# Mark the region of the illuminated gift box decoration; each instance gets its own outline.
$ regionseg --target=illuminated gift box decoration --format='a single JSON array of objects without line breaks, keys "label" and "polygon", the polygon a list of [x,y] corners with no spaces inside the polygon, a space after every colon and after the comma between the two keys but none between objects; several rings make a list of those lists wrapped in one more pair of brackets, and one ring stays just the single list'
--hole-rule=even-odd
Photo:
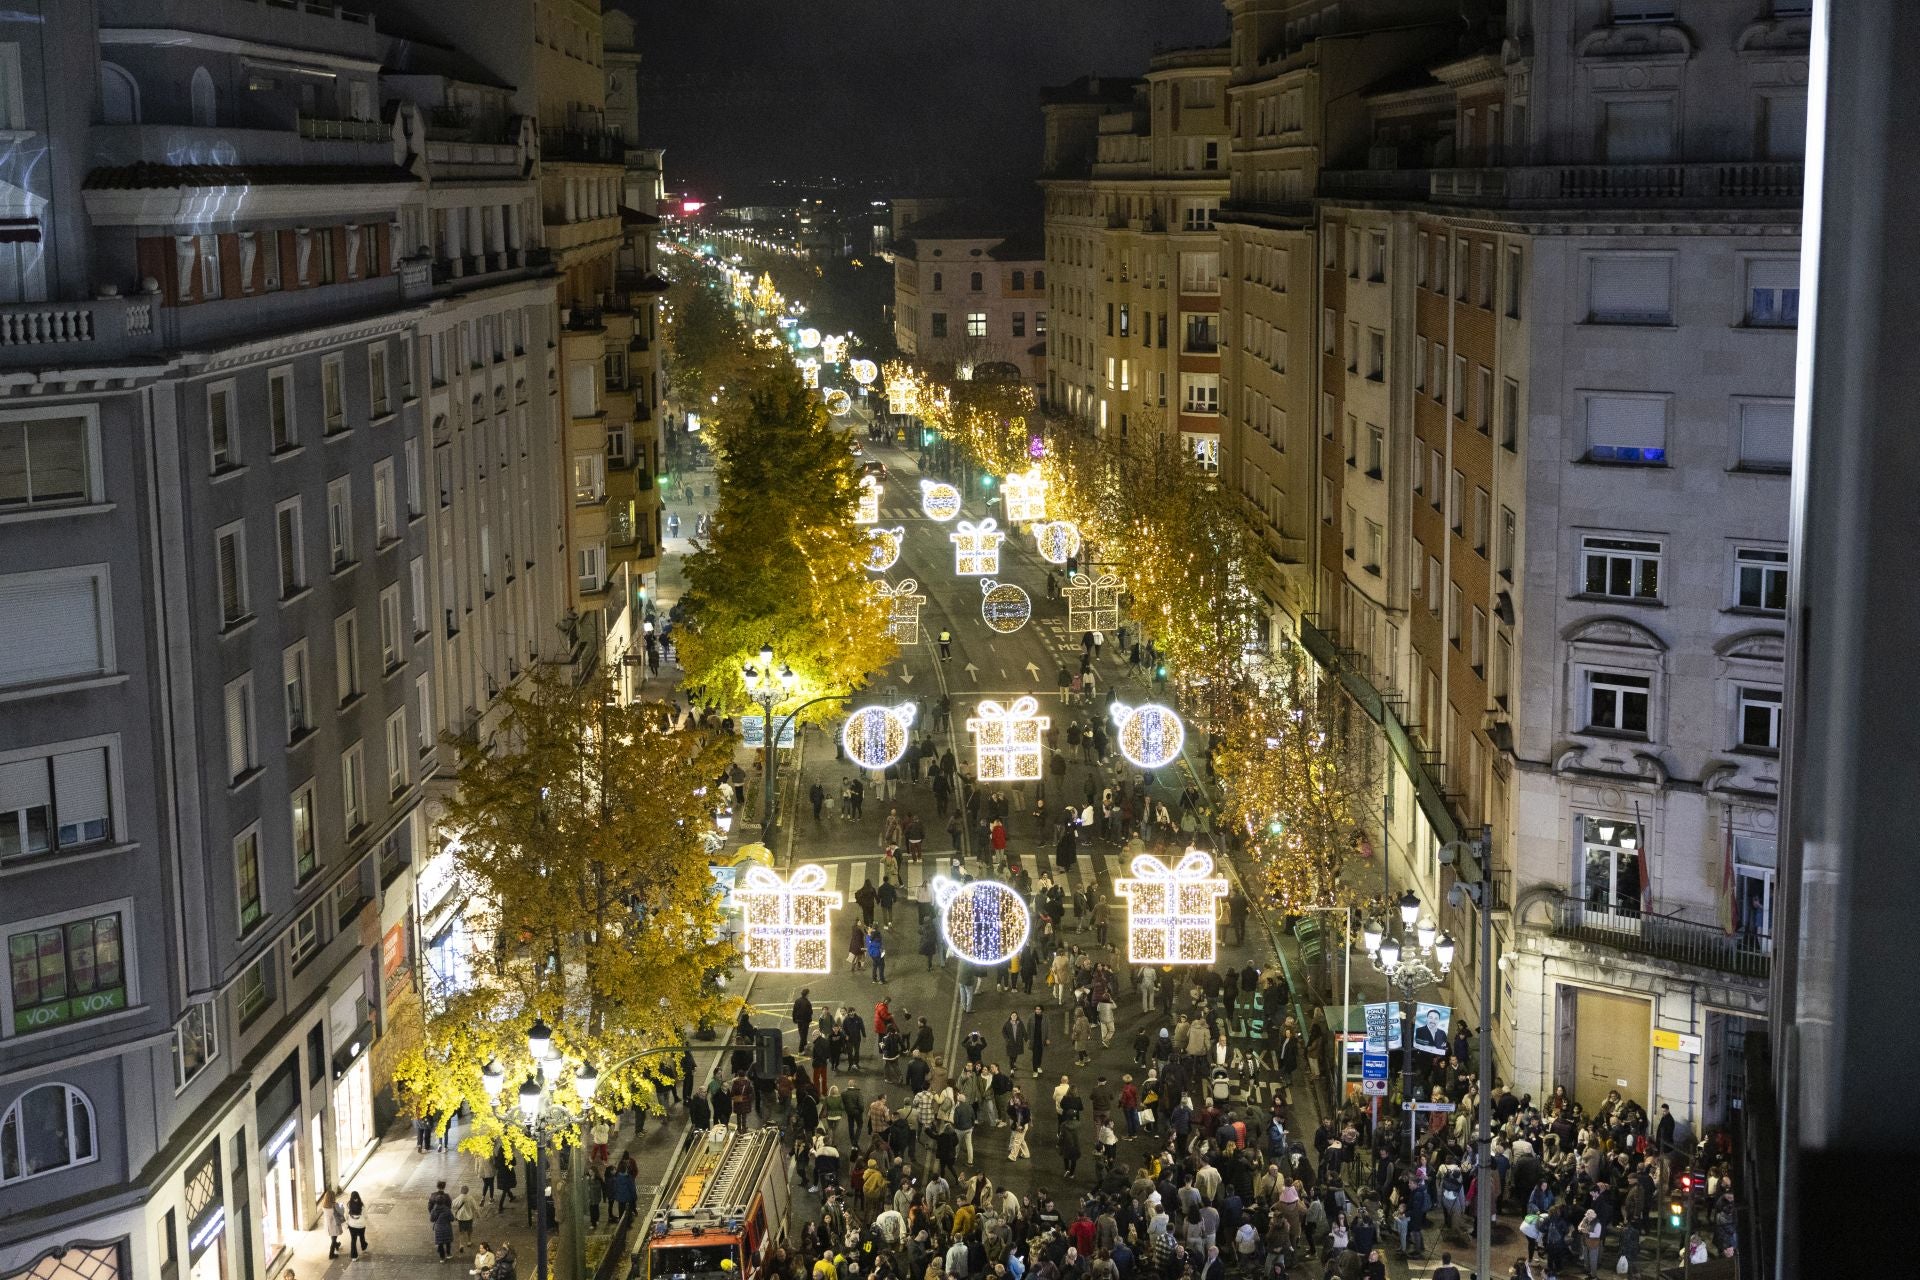
[{"label": "illuminated gift box decoration", "polygon": [[905,415],[913,412],[915,407],[915,385],[911,379],[904,377],[896,377],[889,380],[886,385],[890,414]]},{"label": "illuminated gift box decoration", "polygon": [[914,646],[920,643],[920,610],[927,601],[927,596],[917,593],[917,579],[908,578],[895,585],[890,585],[884,581],[878,582],[878,594],[889,604],[888,631],[897,643],[903,646]]},{"label": "illuminated gift box decoration", "polygon": [[1030,913],[1017,892],[1004,883],[993,880],[956,881],[946,876],[936,876],[927,885],[941,916],[942,934],[950,950],[971,964],[987,967],[1004,963],[1022,950],[1030,929]]},{"label": "illuminated gift box decoration", "polygon": [[976,776],[979,781],[1035,781],[1042,777],[1042,736],[1051,718],[1038,715],[1038,702],[1032,695],[1022,695],[1010,707],[990,700],[977,703],[975,716],[966,720],[966,728],[975,735]]},{"label": "illuminated gift box decoration", "polygon": [[1134,878],[1115,881],[1114,890],[1129,901],[1129,961],[1136,964],[1213,964],[1216,958],[1218,926],[1217,903],[1228,894],[1228,882],[1215,874],[1211,854],[1191,848],[1174,867],[1150,854],[1138,854],[1131,863]]},{"label": "illuminated gift box decoration", "polygon": [[842,733],[842,746],[848,758],[869,770],[882,770],[901,759],[911,744],[910,728],[915,715],[913,703],[897,707],[871,706],[858,709],[849,716]]},{"label": "illuminated gift box decoration", "polygon": [[1046,519],[1046,478],[1037,468],[1031,468],[1024,472],[1012,473],[1006,477],[1003,489],[1005,516],[1010,525]]},{"label": "illuminated gift box decoration", "polygon": [[949,521],[959,514],[962,506],[962,498],[958,489],[950,484],[929,479],[921,479],[923,513],[931,519],[941,522]]},{"label": "illuminated gift box decoration", "polygon": [[865,566],[869,571],[882,572],[892,567],[900,557],[904,532],[904,526],[895,526],[890,528],[872,528],[868,533],[870,544]]},{"label": "illuminated gift box decoration", "polygon": [[1118,609],[1119,579],[1111,573],[1103,573],[1094,579],[1079,571],[1070,575],[1069,585],[1062,589],[1068,605],[1068,632],[1075,637],[1090,631],[1110,631],[1118,628]]},{"label": "illuminated gift box decoration", "polygon": [[995,520],[989,517],[976,524],[960,520],[950,538],[955,545],[955,573],[963,576],[996,574],[999,570],[1000,546],[1005,536],[998,528]]},{"label": "illuminated gift box decoration", "polygon": [[1116,724],[1116,743],[1122,755],[1135,766],[1147,770],[1159,770],[1177,759],[1184,743],[1184,725],[1177,713],[1162,705],[1153,703],[1131,708],[1117,701],[1111,707],[1111,714]]},{"label": "illuminated gift box decoration", "polygon": [[854,523],[862,525],[875,525],[879,517],[879,506],[881,490],[877,477],[870,475],[861,476],[855,507]]},{"label": "illuminated gift box decoration", "polygon": [[1031,599],[1026,591],[1014,584],[997,582],[990,578],[982,578],[981,583],[983,593],[982,618],[992,630],[1002,634],[1012,634],[1025,626],[1031,615]]},{"label": "illuminated gift box decoration", "polygon": [[842,894],[827,889],[827,871],[817,864],[803,864],[786,881],[770,868],[754,864],[747,869],[744,886],[734,891],[743,913],[743,944],[745,969],[754,972],[825,974],[830,970],[830,912],[842,905]]},{"label": "illuminated gift box decoration", "polygon": [[1079,553],[1082,543],[1080,532],[1073,522],[1062,520],[1041,522],[1033,527],[1037,549],[1042,558],[1052,564],[1063,564]]},{"label": "illuminated gift box decoration", "polygon": [[820,341],[821,359],[823,364],[838,364],[844,360],[847,346],[847,339],[841,335],[826,335]]},{"label": "illuminated gift box decoration", "polygon": [[814,357],[808,357],[797,362],[797,366],[803,378],[804,385],[810,389],[817,389],[820,384],[820,369],[819,362]]}]

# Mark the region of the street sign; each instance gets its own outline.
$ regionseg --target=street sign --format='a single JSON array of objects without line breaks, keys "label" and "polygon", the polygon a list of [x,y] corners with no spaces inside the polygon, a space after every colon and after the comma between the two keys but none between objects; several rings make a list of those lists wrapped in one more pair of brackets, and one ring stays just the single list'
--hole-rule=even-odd
[{"label": "street sign", "polygon": [[1419,1112],[1452,1112],[1456,1110],[1456,1104],[1449,1102],[1420,1101],[1412,1104],[1403,1104],[1403,1109],[1409,1109]]},{"label": "street sign", "polygon": [[[743,715],[738,722],[743,746],[752,749],[763,747],[765,740],[765,728],[762,716],[755,714]],[[795,718],[790,716],[778,719],[780,730],[778,746],[785,748],[793,748],[796,739]]]},{"label": "street sign", "polygon": [[1697,1035],[1660,1029],[1652,1031],[1652,1047],[1699,1057],[1704,1049],[1703,1039]]},{"label": "street sign", "polygon": [[1385,1097],[1388,1091],[1388,1084],[1387,1080],[1363,1079],[1361,1083],[1361,1091],[1364,1096],[1377,1097]]},{"label": "street sign", "polygon": [[1386,1053],[1362,1052],[1362,1094],[1374,1096],[1384,1096],[1388,1091],[1389,1061]]}]

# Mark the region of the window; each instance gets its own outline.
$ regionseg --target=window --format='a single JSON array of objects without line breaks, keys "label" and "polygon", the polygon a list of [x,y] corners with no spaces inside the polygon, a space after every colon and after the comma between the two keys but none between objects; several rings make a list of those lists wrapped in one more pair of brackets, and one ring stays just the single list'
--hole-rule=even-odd
[{"label": "window", "polygon": [[1585,675],[1585,730],[1644,737],[1648,735],[1651,680],[1650,676],[1608,671],[1587,671]]},{"label": "window", "polygon": [[1183,374],[1181,378],[1182,386],[1182,411],[1191,414],[1217,414],[1219,407],[1219,380],[1217,374]]},{"label": "window", "polygon": [[1501,527],[1497,568],[1502,577],[1510,582],[1513,580],[1516,556],[1517,526],[1517,517],[1511,509],[1505,507],[1501,508]]},{"label": "window", "polygon": [[1737,729],[1739,747],[1751,750],[1778,752],[1780,743],[1780,722],[1782,695],[1780,690],[1740,686],[1737,690]]},{"label": "window", "polygon": [[368,899],[364,884],[363,863],[336,885],[333,895],[336,933],[348,929],[360,908]]},{"label": "window", "polygon": [[1678,0],[1612,0],[1612,18],[1615,23],[1650,22],[1670,21],[1674,18]]},{"label": "window", "polygon": [[223,629],[230,628],[249,618],[246,561],[243,521],[216,530],[216,566],[221,624]]},{"label": "window", "polygon": [[1018,338],[1027,336],[1026,312],[1011,312],[1011,328],[1012,336]]},{"label": "window", "polygon": [[356,832],[366,823],[365,796],[364,748],[362,743],[356,741],[341,756],[341,772],[344,826],[349,834]]},{"label": "window", "polygon": [[218,1056],[216,1007],[210,1000],[188,1004],[182,1017],[172,1028],[172,1046],[177,1090],[184,1089]]},{"label": "window", "polygon": [[1735,599],[1736,607],[1782,614],[1786,610],[1788,579],[1788,553],[1784,551],[1745,547],[1737,549],[1735,557]]},{"label": "window", "polygon": [[397,796],[406,789],[409,781],[409,766],[410,746],[406,722],[406,711],[403,705],[386,720],[385,737],[389,795]]},{"label": "window", "polygon": [[295,417],[292,369],[281,368],[270,371],[268,375],[268,411],[271,449],[276,453],[291,449],[298,444],[298,432]]},{"label": "window", "polygon": [[987,315],[983,312],[967,312],[966,317],[966,335],[970,338],[983,338],[987,336]]},{"label": "window", "polygon": [[969,282],[969,291],[977,293],[983,291],[984,286],[983,273],[975,271],[970,273]]},{"label": "window", "polygon": [[108,744],[87,746],[73,745],[58,750],[42,749],[0,764],[0,861],[67,852],[107,842],[113,838]]},{"label": "window", "polygon": [[1347,325],[1346,340],[1346,365],[1349,372],[1358,372],[1360,355],[1359,328],[1357,321],[1349,321]]},{"label": "window", "polygon": [[230,783],[237,784],[252,774],[259,767],[255,733],[253,691],[251,673],[226,684],[224,698]]},{"label": "window", "polygon": [[429,610],[426,587],[424,557],[415,556],[409,562],[409,602],[414,636],[419,637],[425,635],[429,626]]},{"label": "window", "polygon": [[301,503],[297,497],[277,506],[275,515],[280,594],[282,599],[288,599],[306,589],[307,581],[304,558]]},{"label": "window", "polygon": [[1345,518],[1343,528],[1343,546],[1345,556],[1349,559],[1356,558],[1359,527],[1359,518],[1354,505],[1348,504],[1345,509]]},{"label": "window", "polygon": [[1647,465],[1664,465],[1666,461],[1667,401],[1665,396],[1594,394],[1587,398],[1587,461]]},{"label": "window", "polygon": [[271,1005],[273,998],[272,982],[274,953],[270,951],[242,974],[234,989],[236,1017],[241,1028],[246,1028],[258,1019]]},{"label": "window", "polygon": [[1467,365],[1465,356],[1457,354],[1453,357],[1449,390],[1449,399],[1454,417],[1463,421],[1467,418],[1468,410],[1466,401],[1468,390],[1466,378]]},{"label": "window", "polygon": [[1476,378],[1474,405],[1475,424],[1478,431],[1485,436],[1491,433],[1491,425],[1493,394],[1492,387],[1492,371],[1485,366],[1478,366]]},{"label": "window", "polygon": [[1589,259],[1588,299],[1588,323],[1668,325],[1672,323],[1672,258],[1666,255],[1596,254]]},{"label": "window", "polygon": [[1644,602],[1657,601],[1659,597],[1662,544],[1658,541],[1602,536],[1587,536],[1582,538],[1583,594]]},{"label": "window", "polygon": [[574,479],[574,500],[577,505],[592,505],[605,499],[604,458],[599,453],[575,454],[573,463]]},{"label": "window", "polygon": [[328,526],[331,566],[337,571],[353,563],[353,549],[350,478],[343,476],[328,484]]},{"label": "window", "polygon": [[322,918],[323,905],[316,905],[300,915],[289,935],[289,967],[292,972],[299,972],[318,950],[322,937]]},{"label": "window", "polygon": [[1611,164],[1637,164],[1662,163],[1671,160],[1674,147],[1674,108],[1671,99],[1610,101],[1603,104],[1602,144],[1605,162]]},{"label": "window", "polygon": [[234,842],[234,852],[239,928],[239,934],[244,936],[264,920],[260,865],[259,833],[256,827],[241,834]]},{"label": "window", "polygon": [[296,790],[291,797],[290,808],[291,842],[294,862],[296,884],[303,884],[318,867],[315,820],[315,784],[309,781]]},{"label": "window", "polygon": [[219,236],[214,233],[195,237],[188,237],[187,241],[194,246],[198,270],[197,296],[200,301],[219,299],[222,291],[219,251]]},{"label": "window", "polygon": [[1521,313],[1521,301],[1523,289],[1523,253],[1519,247],[1509,247],[1507,254],[1507,273],[1505,283],[1505,314],[1510,318],[1519,318]]},{"label": "window", "polygon": [[1469,281],[1469,268],[1468,263],[1469,243],[1465,238],[1452,241],[1453,253],[1452,271],[1454,288],[1453,295],[1456,300],[1466,300]]},{"label": "window", "polygon": [[359,666],[357,620],[355,611],[350,610],[335,619],[335,657],[337,701],[343,705],[361,694],[362,689]]},{"label": "window", "polygon": [[403,636],[399,585],[393,584],[384,588],[379,598],[379,617],[383,672],[392,672],[404,661]]},{"label": "window", "polygon": [[932,272],[931,291],[935,292],[939,292],[943,290],[943,273],[938,271]]},{"label": "window", "polygon": [[11,1183],[94,1162],[98,1158],[92,1105],[84,1093],[66,1084],[47,1084],[33,1088],[16,1099],[0,1117],[0,1183]]},{"label": "window", "polygon": [[1383,478],[1384,460],[1384,433],[1381,428],[1368,424],[1367,429],[1367,468],[1366,473],[1370,478],[1379,479]]},{"label": "window", "polygon": [[1449,486],[1447,511],[1450,527],[1456,535],[1464,534],[1465,508],[1465,478],[1462,472],[1456,470],[1451,473]]},{"label": "window", "polygon": [[[439,505],[443,510],[451,506],[453,487],[452,459],[450,446],[442,445],[435,448],[436,482]],[[437,429],[444,424],[444,417],[435,423]]]},{"label": "window", "polygon": [[122,916],[116,911],[10,934],[8,940],[13,1035],[24,1034],[116,1012],[128,1007],[127,972],[123,952]]},{"label": "window", "polygon": [[1442,568],[1438,558],[1429,556],[1426,585],[1426,603],[1428,611],[1437,617],[1442,610]]},{"label": "window", "polygon": [[1384,334],[1378,330],[1370,330],[1368,334],[1367,377],[1374,381],[1382,381],[1384,377]]},{"label": "window", "polygon": [[942,312],[931,312],[930,317],[930,336],[935,339],[943,339],[947,337],[947,315]]},{"label": "window", "polygon": [[1433,291],[1444,296],[1448,291],[1449,259],[1448,243],[1445,234],[1435,233],[1432,244]]},{"label": "window", "polygon": [[325,358],[321,363],[324,431],[326,435],[333,435],[345,429],[344,398],[344,367],[342,358],[336,355]]},{"label": "window", "polygon": [[423,513],[422,482],[418,439],[410,437],[403,442],[403,458],[407,513],[410,518],[416,518]]},{"label": "window", "polygon": [[1219,291],[1219,252],[1203,252],[1184,252],[1179,255],[1181,292],[1191,294],[1211,294]]},{"label": "window", "polygon": [[1485,488],[1476,488],[1473,497],[1473,502],[1469,532],[1469,540],[1475,551],[1483,557],[1487,555],[1490,519],[1490,495]]},{"label": "window", "polygon": [[1332,355],[1336,352],[1338,329],[1335,313],[1332,308],[1323,308],[1322,319],[1322,349],[1324,354]]},{"label": "window", "polygon": [[603,546],[592,544],[580,548],[577,554],[577,587],[583,593],[597,592],[604,586],[605,570],[605,550]]},{"label": "window", "polygon": [[100,565],[0,576],[0,689],[103,674],[113,669],[113,653],[107,567]]},{"label": "window", "polygon": [[1511,451],[1517,450],[1520,411],[1518,406],[1519,384],[1514,379],[1505,379],[1502,386],[1501,445]]},{"label": "window", "polygon": [[1487,661],[1487,614],[1477,606],[1471,609],[1471,618],[1469,654],[1470,665],[1476,674],[1484,675]]},{"label": "window", "polygon": [[376,548],[382,548],[398,540],[398,518],[396,506],[394,467],[393,459],[389,457],[376,462],[373,473],[376,532]]},{"label": "window", "polygon": [[1785,472],[1791,468],[1793,445],[1793,407],[1791,401],[1738,401],[1739,456],[1738,465],[1741,470]]},{"label": "window", "polygon": [[1648,871],[1643,862],[1642,833],[1637,823],[1584,815],[1580,820],[1582,854],[1577,889],[1589,918],[1599,916],[1597,923],[1616,922],[1623,925],[1638,921]]},{"label": "window", "polygon": [[430,752],[435,744],[435,727],[436,719],[433,704],[430,673],[422,673],[416,677],[415,700],[415,720],[418,737],[417,748],[422,755]]},{"label": "window", "polygon": [[309,690],[309,666],[307,642],[303,639],[283,650],[283,672],[284,706],[287,724],[287,743],[296,742],[313,728],[313,723]]},{"label": "window", "polygon": [[87,414],[64,417],[36,417],[0,422],[0,511],[24,508],[52,507],[99,500],[98,479],[91,458],[98,445],[90,410]]},{"label": "window", "polygon": [[1494,259],[1493,245],[1487,243],[1482,243],[1477,246],[1476,262],[1475,305],[1491,310],[1493,295]]},{"label": "window", "polygon": [[1026,271],[1018,269],[1011,271],[1011,290],[1017,292],[1024,292],[1026,288]]},{"label": "window", "polygon": [[1746,262],[1746,324],[1755,327],[1797,327],[1799,292],[1799,263],[1797,258],[1787,259],[1757,259]]},{"label": "window", "polygon": [[1450,582],[1448,586],[1447,609],[1445,620],[1448,641],[1456,648],[1460,647],[1464,600],[1462,588],[1458,582]]},{"label": "window", "polygon": [[1365,521],[1365,558],[1363,564],[1366,571],[1377,576],[1381,573],[1381,566],[1383,561],[1384,531],[1381,523],[1369,519]]},{"label": "window", "polygon": [[1384,282],[1386,267],[1386,234],[1381,231],[1371,231],[1369,235],[1367,277],[1370,282]]},{"label": "window", "polygon": [[234,388],[230,382],[209,388],[207,395],[209,440],[212,472],[217,475],[237,468],[241,462],[241,444],[234,414]]},{"label": "window", "polygon": [[1443,454],[1437,448],[1429,451],[1429,479],[1428,494],[1431,505],[1437,510],[1444,511],[1446,498],[1446,472]]}]

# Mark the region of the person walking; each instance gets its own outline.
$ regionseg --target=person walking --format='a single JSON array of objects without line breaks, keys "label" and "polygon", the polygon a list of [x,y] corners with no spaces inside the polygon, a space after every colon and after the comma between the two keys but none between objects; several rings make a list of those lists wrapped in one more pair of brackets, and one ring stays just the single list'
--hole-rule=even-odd
[{"label": "person walking", "polygon": [[346,1207],[336,1192],[330,1190],[327,1195],[327,1220],[330,1242],[329,1259],[337,1258],[340,1251],[340,1241],[345,1230],[346,1216]]},{"label": "person walking", "polygon": [[1008,1108],[1010,1132],[1010,1140],[1008,1158],[1010,1162],[1024,1158],[1031,1159],[1028,1141],[1032,1120],[1032,1111],[1019,1087],[1015,1087],[1011,1093]]},{"label": "person walking", "polygon": [[455,1223],[459,1231],[463,1243],[470,1245],[473,1239],[474,1223],[477,1216],[477,1205],[468,1185],[463,1184],[458,1195],[453,1199],[451,1207]]},{"label": "person walking", "polygon": [[350,1260],[357,1260],[362,1252],[371,1252],[367,1240],[367,1222],[364,1203],[358,1191],[350,1193],[346,1208],[345,1222],[350,1242]]},{"label": "person walking", "polygon": [[887,981],[885,966],[886,958],[885,940],[876,926],[867,932],[866,953],[871,969],[870,982],[886,985]]},{"label": "person walking", "polygon": [[1043,1068],[1044,1051],[1049,1039],[1043,1005],[1035,1004],[1028,1033],[1028,1043],[1031,1053],[1032,1070],[1034,1078],[1038,1078]]},{"label": "person walking", "polygon": [[874,915],[878,902],[878,891],[868,876],[860,889],[855,892],[854,897],[861,911],[863,924],[871,929],[874,923]]},{"label": "person walking", "polygon": [[450,1202],[442,1192],[437,1202],[433,1203],[429,1215],[434,1238],[436,1254],[440,1263],[448,1262],[452,1255],[454,1232],[454,1222]]},{"label": "person walking", "polygon": [[815,781],[809,788],[808,796],[815,822],[819,823],[822,818],[822,813],[827,794],[821,782]]}]

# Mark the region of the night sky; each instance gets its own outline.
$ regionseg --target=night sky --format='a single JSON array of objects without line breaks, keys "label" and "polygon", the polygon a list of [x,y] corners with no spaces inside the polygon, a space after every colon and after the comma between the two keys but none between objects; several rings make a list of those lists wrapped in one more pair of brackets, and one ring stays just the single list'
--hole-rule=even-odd
[{"label": "night sky", "polygon": [[966,190],[1020,182],[1037,172],[1040,150],[1039,87],[1089,74],[1136,76],[1156,49],[1225,43],[1227,18],[1220,0],[651,0],[606,0],[635,14],[642,56],[645,143],[665,146],[669,187],[744,197],[766,179],[832,173],[851,178],[885,176],[896,191]]}]

